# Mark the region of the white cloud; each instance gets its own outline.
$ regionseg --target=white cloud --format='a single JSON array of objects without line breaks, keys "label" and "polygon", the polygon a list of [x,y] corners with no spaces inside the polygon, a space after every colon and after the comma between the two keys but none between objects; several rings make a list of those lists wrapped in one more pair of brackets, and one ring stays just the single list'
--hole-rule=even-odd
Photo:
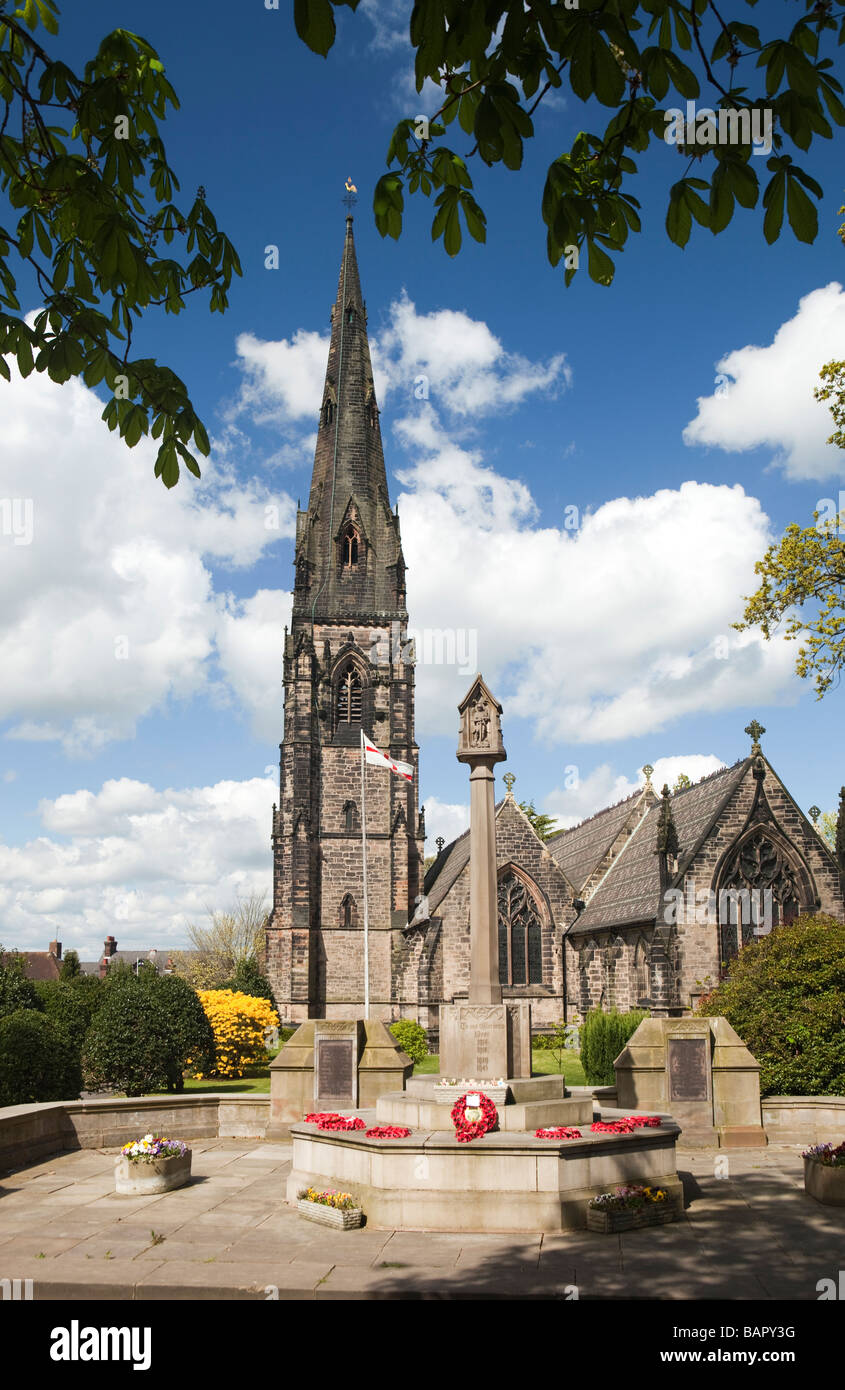
[{"label": "white cloud", "polygon": [[261,590],[242,603],[229,598],[221,609],[216,636],[220,664],[228,683],[243,707],[251,713],[255,733],[269,743],[277,743],[282,733],[282,674],[284,626],[290,623],[292,594],[280,591]]},{"label": "white cloud", "polygon": [[105,782],[98,793],[84,789],[39,804],[44,834],[16,848],[0,843],[0,905],[6,944],[42,950],[55,937],[81,951],[83,958],[96,959],[106,934],[116,935],[119,946],[173,948],[186,945],[185,924],[204,919],[208,909],[228,908],[240,896],[271,891],[271,860],[268,847],[272,803],[278,796],[276,776],[270,774],[241,782],[225,781],[209,786],[159,792],[147,784],[125,778]]},{"label": "white cloud", "polygon": [[[483,466],[480,454],[460,448],[443,432],[432,410],[395,427],[415,463],[399,475],[409,489],[399,500],[404,549],[412,577],[411,616],[415,629],[443,629],[446,620],[453,625],[456,651],[466,650],[475,633],[478,665],[505,703],[506,716],[530,719],[538,737],[550,743],[610,740],[653,732],[686,714],[744,705],[764,688],[771,702],[796,696],[791,672],[794,654],[785,642],[730,631],[742,612],[741,596],[755,588],[753,567],[769,541],[767,520],[758,501],[739,488],[691,482],[644,497],[614,499],[582,519],[580,531],[539,524],[528,488]],[[466,674],[440,660],[417,666],[417,732],[451,732],[455,705],[465,692]]]},{"label": "white cloud", "polygon": [[[113,739],[132,737],[138,720],[171,699],[189,698],[203,690],[211,679],[220,603],[208,564],[238,569],[252,566],[275,540],[294,534],[294,502],[284,493],[274,494],[255,480],[240,484],[230,470],[208,461],[200,484],[186,475],[170,493],[153,476],[155,445],[144,439],[131,452],[100,420],[102,401],[77,380],[60,387],[40,373],[22,381],[14,370],[11,383],[1,383],[3,413],[0,428],[0,496],[32,501],[32,543],[18,546],[1,536],[4,579],[0,600],[0,720],[9,721],[8,738],[61,742],[69,754],[91,752]],[[234,608],[225,624],[226,643],[233,645]]]},{"label": "white cloud", "polygon": [[[545,362],[532,362],[519,354],[509,353],[484,322],[474,320],[462,310],[442,309],[420,314],[405,292],[390,305],[387,326],[380,332],[370,332],[370,346],[377,395],[382,408],[401,392],[410,403],[416,389],[436,401],[438,408],[463,420],[513,408],[532,394],[553,394],[569,385],[572,377],[564,354],[556,354]],[[232,421],[245,411],[258,423],[273,422],[290,432],[294,458],[301,455],[303,445],[301,421],[307,419],[312,425],[319,414],[330,336],[299,330],[289,340],[265,341],[245,332],[237,338],[238,359],[243,375],[242,389],[229,414]]]},{"label": "white cloud", "polygon": [[447,845],[461,835],[469,826],[469,805],[448,803],[441,801],[435,796],[431,796],[425,802],[426,839],[425,850],[427,856],[437,853],[436,840],[441,836]]},{"label": "white cloud", "polygon": [[841,358],[845,329],[845,291],[835,281],[801,298],[796,315],[781,325],[769,346],[748,345],[730,352],[717,363],[717,372],[731,380],[720,382],[714,395],[698,398],[698,415],[684,428],[684,443],[714,446],[738,453],[766,445],[775,451],[772,459],[792,480],[829,478],[845,473],[845,461],[841,450],[825,442],[835,427],[826,404],[815,401],[813,391],[819,384],[819,369],[829,360]]},{"label": "white cloud", "polygon": [[[644,786],[645,778],[640,769],[633,779],[616,771],[607,763],[602,763],[581,779],[576,770],[571,785],[554,789],[543,799],[543,810],[557,819],[560,828],[567,828],[579,823],[596,812],[625,799]],[[688,754],[657,758],[653,764],[652,785],[659,794],[665,782],[672,789],[679,775],[683,773],[694,783],[723,766],[723,761],[714,755]]]}]

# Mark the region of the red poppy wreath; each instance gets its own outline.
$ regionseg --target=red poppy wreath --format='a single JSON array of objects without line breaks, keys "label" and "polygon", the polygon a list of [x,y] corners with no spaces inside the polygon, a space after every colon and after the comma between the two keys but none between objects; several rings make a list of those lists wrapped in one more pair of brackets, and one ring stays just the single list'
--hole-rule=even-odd
[{"label": "red poppy wreath", "polygon": [[489,1097],[482,1092],[469,1094],[474,1103],[477,1099],[478,1104],[468,1105],[468,1094],[462,1095],[452,1108],[451,1117],[455,1129],[458,1142],[469,1142],[495,1129],[498,1123],[498,1113],[495,1105]]}]

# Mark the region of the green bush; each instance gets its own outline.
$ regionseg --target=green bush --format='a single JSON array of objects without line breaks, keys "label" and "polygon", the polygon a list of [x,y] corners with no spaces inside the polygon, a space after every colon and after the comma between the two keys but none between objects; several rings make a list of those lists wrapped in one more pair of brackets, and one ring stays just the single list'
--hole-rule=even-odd
[{"label": "green bush", "polygon": [[22,1009],[0,1018],[0,1107],[38,1102],[77,1099],[82,1086],[78,1051],[58,1026],[38,1009]]},{"label": "green bush", "polygon": [[60,969],[59,977],[61,981],[67,982],[81,977],[81,966],[78,954],[75,949],[71,948],[65,952]]},{"label": "green bush", "polygon": [[547,1050],[553,1045],[555,1041],[552,1034],[537,1034],[532,1037],[531,1045],[533,1050]]},{"label": "green bush", "polygon": [[251,956],[238,961],[233,975],[218,988],[230,989],[236,992],[242,992],[252,997],[258,997],[267,999],[275,1006],[275,1001],[269,981],[260,971],[255,957]]},{"label": "green bush", "polygon": [[131,1096],[139,1096],[153,1090],[166,1088],[172,1079],[173,1067],[170,1020],[158,997],[139,980],[128,978],[106,989],[104,1001],[94,1017],[83,1047],[82,1062],[86,1083],[92,1089],[115,1088]]},{"label": "green bush", "polygon": [[408,1019],[402,1019],[389,1025],[390,1031],[401,1048],[415,1064],[420,1063],[428,1056],[428,1043],[425,1029],[418,1022]]},{"label": "green bush", "polygon": [[84,1040],[100,1001],[100,994],[92,991],[79,989],[74,984],[57,981],[38,981],[35,986],[41,1005],[46,1015],[58,1026],[75,1048],[77,1058],[80,1054]]},{"label": "green bush", "polygon": [[582,1027],[580,1057],[587,1083],[591,1085],[615,1085],[615,1073],[613,1063],[641,1022],[647,1015],[647,1011],[635,1010],[622,1014],[615,1010],[606,1013],[597,1009],[589,1012]]},{"label": "green bush", "polygon": [[196,991],[176,975],[142,975],[142,984],[164,1008],[168,1022],[168,1090],[183,1090],[183,1074],[190,1058],[193,1069],[206,1075],[213,1071],[216,1057],[215,1040],[213,1030]]},{"label": "green bush", "polygon": [[[214,1033],[197,994],[184,980],[174,975],[160,975],[145,963],[136,974],[131,968],[110,967],[102,1005],[85,1040],[83,1064],[91,1086],[114,1086],[132,1096],[165,1087],[171,1091],[181,1091],[189,1057],[193,1068],[207,1075],[215,1064]],[[139,1034],[136,1060],[132,1031],[134,1026]],[[124,1020],[128,1033],[125,1040],[118,1035]]]},{"label": "green bush", "polygon": [[279,1028],[279,1047],[281,1048],[294,1034],[297,1030],[295,1027]]},{"label": "green bush", "polygon": [[730,963],[727,978],[701,1002],[698,1013],[707,1016],[724,1015],[760,1064],[761,1095],[845,1095],[845,925],[830,916],[804,916],[744,947]]},{"label": "green bush", "polygon": [[42,1011],[42,1005],[33,982],[26,978],[26,961],[20,953],[4,953],[0,946],[0,1018],[25,1009]]}]

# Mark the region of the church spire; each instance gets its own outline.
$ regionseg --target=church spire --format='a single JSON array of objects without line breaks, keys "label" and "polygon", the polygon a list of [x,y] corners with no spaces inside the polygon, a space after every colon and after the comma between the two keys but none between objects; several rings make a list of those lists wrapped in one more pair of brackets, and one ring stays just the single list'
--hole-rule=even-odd
[{"label": "church spire", "polygon": [[366,305],[363,300],[353,234],[353,217],[348,215],[336,298],[331,310],[331,336],[307,512],[298,512],[294,613],[304,617],[374,617],[380,614],[405,614],[405,581],[398,520],[391,512],[367,331]]}]

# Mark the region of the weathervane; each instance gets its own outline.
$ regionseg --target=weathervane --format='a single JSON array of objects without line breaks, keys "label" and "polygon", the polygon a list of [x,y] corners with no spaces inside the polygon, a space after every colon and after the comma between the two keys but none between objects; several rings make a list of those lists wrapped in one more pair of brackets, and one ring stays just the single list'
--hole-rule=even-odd
[{"label": "weathervane", "polygon": [[347,215],[351,217],[352,209],[357,204],[357,188],[349,176],[345,183],[346,194],[342,200],[347,209]]}]

